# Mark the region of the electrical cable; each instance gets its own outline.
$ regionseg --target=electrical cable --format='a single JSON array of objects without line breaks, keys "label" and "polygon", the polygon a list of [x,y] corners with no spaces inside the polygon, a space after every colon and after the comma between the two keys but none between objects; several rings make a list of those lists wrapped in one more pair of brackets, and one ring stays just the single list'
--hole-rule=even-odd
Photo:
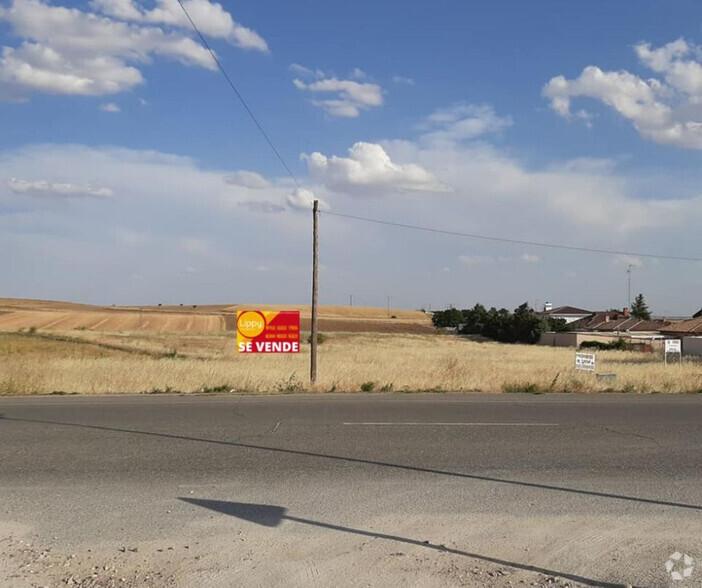
[{"label": "electrical cable", "polygon": [[319,212],[321,214],[394,227],[468,238],[498,242],[525,245],[537,247],[567,250],[592,253],[614,255],[623,255],[635,257],[640,257],[683,261],[702,262],[702,258],[697,258],[681,256],[601,249],[542,242],[538,242],[509,238],[467,233],[408,224],[358,216],[327,211]]},{"label": "electrical cable", "polygon": [[218,59],[204,36],[194,22],[181,0],[177,0],[192,27],[199,37],[203,45],[207,50],[220,71],[252,120],[278,159],[294,182],[297,187],[301,188],[300,182],[285,161],[273,142],[268,135],[226,71]]}]

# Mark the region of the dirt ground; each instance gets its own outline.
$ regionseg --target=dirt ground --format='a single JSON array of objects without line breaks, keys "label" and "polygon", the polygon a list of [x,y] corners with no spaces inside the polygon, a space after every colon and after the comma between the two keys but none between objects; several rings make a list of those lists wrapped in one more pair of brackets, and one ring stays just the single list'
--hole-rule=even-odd
[{"label": "dirt ground", "polygon": [[[580,583],[558,577],[470,559],[450,551],[456,547],[436,545],[425,542],[428,547],[398,545],[388,541],[370,539],[357,542],[351,550],[343,549],[335,542],[317,541],[313,547],[314,560],[295,551],[309,551],[309,539],[301,536],[299,540],[306,545],[298,550],[264,532],[239,530],[232,534],[194,539],[185,537],[143,542],[120,546],[96,545],[68,550],[19,528],[0,529],[0,584],[17,588],[141,588],[146,586],[154,588],[217,586],[232,586],[235,579],[257,586],[406,586],[409,580],[413,586],[436,587],[444,586],[514,588],[519,586],[562,588],[586,586]],[[364,566],[354,565],[361,556]]]}]

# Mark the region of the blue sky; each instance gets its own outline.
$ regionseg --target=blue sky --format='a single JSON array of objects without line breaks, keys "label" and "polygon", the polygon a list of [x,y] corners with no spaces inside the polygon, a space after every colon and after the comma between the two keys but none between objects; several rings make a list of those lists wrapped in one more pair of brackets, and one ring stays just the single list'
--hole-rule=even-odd
[{"label": "blue sky", "polygon": [[[697,2],[358,2],[351,4],[316,1],[235,3],[186,0],[186,6],[302,185],[302,192],[295,187],[188,27],[175,0],[95,0],[91,2],[0,0],[0,246],[12,253],[1,261],[7,296],[57,298],[103,303],[194,302],[305,302],[309,286],[309,217],[304,211],[313,194],[334,211],[469,232],[590,247],[702,257],[698,227],[702,217],[702,9]],[[626,305],[626,265],[634,265],[634,289],[644,291],[657,314],[690,314],[702,306],[700,263],[649,260],[637,257],[587,255],[408,232],[323,216],[323,303],[344,303],[352,293],[360,303],[383,305],[387,294],[403,307],[486,304],[513,307],[525,300],[598,308]]]}]

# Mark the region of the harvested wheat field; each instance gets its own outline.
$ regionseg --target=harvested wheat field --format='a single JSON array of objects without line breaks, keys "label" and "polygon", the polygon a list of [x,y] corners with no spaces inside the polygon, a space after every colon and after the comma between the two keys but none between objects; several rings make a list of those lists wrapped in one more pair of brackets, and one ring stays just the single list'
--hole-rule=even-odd
[{"label": "harvested wheat field", "polygon": [[[64,302],[12,299],[0,299],[0,331],[16,331],[34,329],[46,331],[124,331],[214,333],[235,330],[237,310],[251,309],[272,310],[299,310],[301,314],[301,329],[310,330],[310,306],[292,305],[196,305],[184,306],[104,307]],[[323,332],[433,333],[429,315],[419,311],[391,310],[391,315],[398,318],[389,318],[387,309],[354,307],[322,306],[320,310],[319,328]]]},{"label": "harvested wheat field", "polygon": [[234,338],[229,334],[103,333],[85,331],[62,333],[0,333],[0,394],[92,393],[227,392],[261,393],[395,391],[580,392],[622,391],[636,393],[702,393],[702,363],[665,366],[658,355],[616,351],[597,352],[598,371],[617,374],[615,382],[598,382],[594,375],[574,372],[573,349],[477,342],[447,335],[369,334],[333,334],[319,349],[319,376],[317,386],[311,387],[308,382],[309,346],[305,345],[299,355],[236,355]]}]

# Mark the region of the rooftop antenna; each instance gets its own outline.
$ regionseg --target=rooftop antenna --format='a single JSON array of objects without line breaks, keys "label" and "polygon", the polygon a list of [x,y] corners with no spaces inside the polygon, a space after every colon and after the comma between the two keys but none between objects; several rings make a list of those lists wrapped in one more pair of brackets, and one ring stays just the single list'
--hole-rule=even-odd
[{"label": "rooftop antenna", "polygon": [[632,304],[631,297],[631,271],[634,266],[633,264],[629,264],[627,268],[628,290],[628,307],[630,310]]}]

